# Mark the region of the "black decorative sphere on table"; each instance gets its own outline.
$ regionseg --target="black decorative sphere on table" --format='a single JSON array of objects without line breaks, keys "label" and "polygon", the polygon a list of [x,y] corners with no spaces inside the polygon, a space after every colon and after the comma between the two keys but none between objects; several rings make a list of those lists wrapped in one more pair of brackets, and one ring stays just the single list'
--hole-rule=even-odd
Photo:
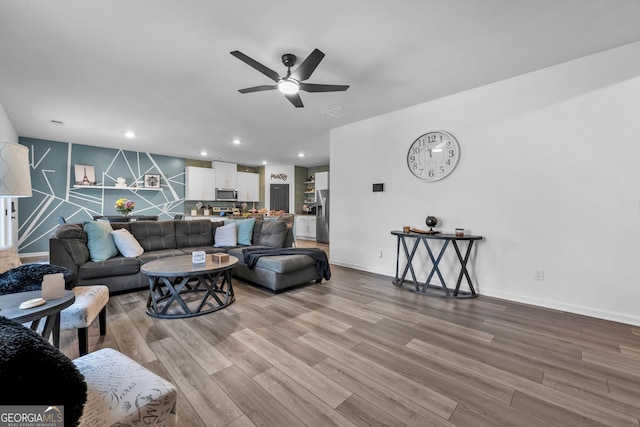
[{"label": "black decorative sphere on table", "polygon": [[427,226],[431,228],[432,231],[434,226],[436,226],[438,221],[436,217],[432,216],[427,216],[425,222]]}]

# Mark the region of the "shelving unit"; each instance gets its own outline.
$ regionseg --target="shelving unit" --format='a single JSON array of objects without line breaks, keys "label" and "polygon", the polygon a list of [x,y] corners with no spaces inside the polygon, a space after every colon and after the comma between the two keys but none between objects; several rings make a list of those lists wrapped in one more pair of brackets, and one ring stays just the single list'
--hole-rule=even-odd
[{"label": "shelving unit", "polygon": [[311,205],[315,204],[315,180],[305,181],[306,188],[304,193],[305,195],[304,204]]},{"label": "shelving unit", "polygon": [[84,185],[73,185],[72,189],[96,189],[119,190],[125,190],[136,191],[140,190],[149,191],[162,191],[162,188],[157,188],[135,187],[118,187],[114,186]]}]

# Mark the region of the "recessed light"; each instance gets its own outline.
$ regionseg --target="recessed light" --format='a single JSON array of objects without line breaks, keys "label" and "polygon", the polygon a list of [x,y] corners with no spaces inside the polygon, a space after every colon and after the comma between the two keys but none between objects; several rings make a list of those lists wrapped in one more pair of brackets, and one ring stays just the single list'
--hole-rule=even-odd
[{"label": "recessed light", "polygon": [[263,166],[264,165],[267,165],[269,163],[266,161],[262,161]]},{"label": "recessed light", "polygon": [[132,131],[127,131],[124,133],[125,137],[130,138],[134,138],[136,136],[134,132]]},{"label": "recessed light", "polygon": [[201,156],[206,156],[207,154],[207,152],[203,150],[203,151],[200,152]]},{"label": "recessed light", "polygon": [[304,153],[300,153],[299,152],[298,157],[304,157],[305,156]]},{"label": "recessed light", "polygon": [[241,143],[242,142],[238,139],[234,139],[233,142],[233,143],[237,145]]}]

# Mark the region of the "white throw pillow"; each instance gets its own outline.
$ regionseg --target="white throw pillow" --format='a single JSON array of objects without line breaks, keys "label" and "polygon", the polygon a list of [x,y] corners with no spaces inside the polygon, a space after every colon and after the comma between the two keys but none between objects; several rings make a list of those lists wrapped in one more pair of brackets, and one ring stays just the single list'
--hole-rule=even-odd
[{"label": "white throw pillow", "polygon": [[142,247],[132,234],[126,229],[117,229],[111,233],[116,246],[119,252],[125,257],[136,257],[143,254],[144,250]]},{"label": "white throw pillow", "polygon": [[214,238],[214,247],[218,247],[237,246],[237,239],[236,224],[232,222],[222,226],[216,227]]}]

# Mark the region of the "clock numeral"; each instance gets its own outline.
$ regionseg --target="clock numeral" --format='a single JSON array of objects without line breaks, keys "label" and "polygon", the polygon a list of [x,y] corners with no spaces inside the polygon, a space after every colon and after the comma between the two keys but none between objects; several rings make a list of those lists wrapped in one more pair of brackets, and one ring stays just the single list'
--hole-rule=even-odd
[{"label": "clock numeral", "polygon": [[449,156],[450,158],[455,156],[455,154],[454,150],[449,150]]},{"label": "clock numeral", "polygon": [[441,174],[445,172],[444,166],[440,166],[439,174],[440,172]]},{"label": "clock numeral", "polygon": [[435,175],[435,171],[433,170],[429,170],[428,175],[430,177],[434,177]]}]

